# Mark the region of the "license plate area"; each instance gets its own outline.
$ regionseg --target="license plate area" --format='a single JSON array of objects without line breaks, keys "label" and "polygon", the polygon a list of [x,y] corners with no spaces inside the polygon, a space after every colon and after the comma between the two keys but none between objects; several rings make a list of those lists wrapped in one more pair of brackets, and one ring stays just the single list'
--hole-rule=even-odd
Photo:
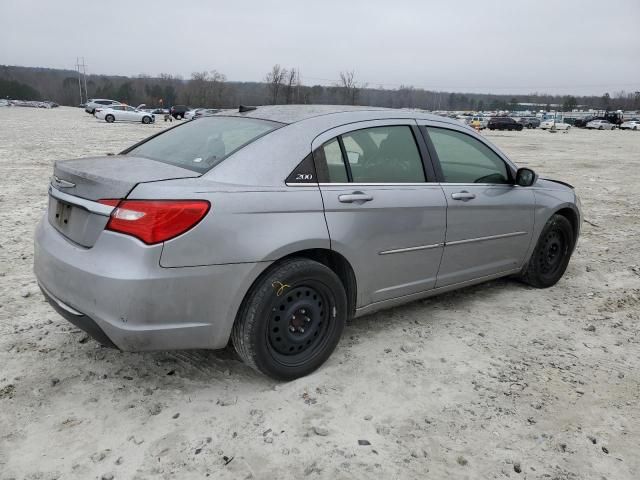
[{"label": "license plate area", "polygon": [[59,200],[56,200],[57,205],[56,206],[55,217],[55,221],[59,227],[65,228],[69,223],[71,217],[72,207],[71,205],[66,203]]},{"label": "license plate area", "polygon": [[93,213],[80,206],[71,204],[60,200],[50,195],[49,197],[48,220],[51,225],[64,236],[75,243],[85,247],[92,247],[108,222],[109,217]]}]

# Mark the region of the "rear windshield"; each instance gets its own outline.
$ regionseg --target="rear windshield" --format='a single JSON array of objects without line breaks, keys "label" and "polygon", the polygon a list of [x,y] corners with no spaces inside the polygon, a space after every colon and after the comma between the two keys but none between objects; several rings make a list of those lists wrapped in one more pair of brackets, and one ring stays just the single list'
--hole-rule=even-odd
[{"label": "rear windshield", "polygon": [[230,117],[203,117],[169,130],[123,153],[128,155],[143,157],[189,169],[201,173],[205,173],[233,153],[258,138],[282,126],[280,123],[248,118]]}]

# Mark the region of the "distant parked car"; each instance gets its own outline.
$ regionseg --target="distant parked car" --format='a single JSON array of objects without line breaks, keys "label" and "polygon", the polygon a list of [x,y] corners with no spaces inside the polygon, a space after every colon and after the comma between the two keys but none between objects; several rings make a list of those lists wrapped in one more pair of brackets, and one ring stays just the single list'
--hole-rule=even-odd
[{"label": "distant parked car", "polygon": [[585,128],[588,123],[596,118],[592,116],[581,118],[575,120],[574,122],[574,126],[580,128]]},{"label": "distant parked car", "polygon": [[94,114],[96,108],[104,107],[109,106],[116,105],[120,105],[121,103],[117,101],[113,100],[105,99],[89,99],[85,106],[85,112],[92,114]]},{"label": "distant parked car", "polygon": [[614,124],[606,120],[593,120],[588,123],[587,122],[586,128],[589,129],[607,130],[611,130],[615,128]]},{"label": "distant parked car", "polygon": [[220,109],[198,109],[193,117],[193,119],[199,118],[205,116],[212,115],[217,113],[220,112]]},{"label": "distant parked car", "polygon": [[548,119],[540,122],[540,128],[543,130],[551,129],[555,128],[555,130],[569,130],[572,126],[568,124],[561,120]]},{"label": "distant parked car", "polygon": [[469,126],[475,129],[479,129],[481,130],[487,128],[487,127],[489,120],[487,117],[479,116],[473,116],[469,122]]},{"label": "distant parked car", "polygon": [[202,108],[199,108],[195,109],[191,109],[185,112],[184,115],[184,119],[188,120],[193,119],[198,111],[203,110]]},{"label": "distant parked car", "polygon": [[541,120],[536,117],[521,117],[517,122],[523,125],[523,127],[530,129],[539,127],[541,124]]},{"label": "distant parked car", "polygon": [[192,108],[182,105],[175,105],[177,106],[172,106],[170,110],[170,115],[174,117],[173,118],[177,119],[181,119],[185,118],[185,114]]},{"label": "distant parked car", "polygon": [[100,108],[96,109],[95,117],[99,119],[104,119],[108,124],[116,121],[140,122],[147,124],[155,122],[155,116],[151,113],[129,106],[123,105],[115,105],[110,107],[101,109]]},{"label": "distant parked car", "polygon": [[638,130],[640,127],[640,120],[638,119],[631,119],[633,120],[629,120],[622,123],[619,128],[623,130],[628,130],[626,129],[633,130]]},{"label": "distant parked car", "polygon": [[523,125],[517,122],[511,117],[493,117],[488,121],[487,127],[490,130],[506,130],[510,131],[514,130],[519,131],[523,130]]}]

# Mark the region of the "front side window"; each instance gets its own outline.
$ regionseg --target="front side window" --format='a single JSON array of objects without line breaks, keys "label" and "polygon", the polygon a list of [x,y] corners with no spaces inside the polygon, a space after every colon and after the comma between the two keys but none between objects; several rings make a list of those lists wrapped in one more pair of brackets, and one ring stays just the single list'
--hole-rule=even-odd
[{"label": "front side window", "polygon": [[189,169],[201,173],[205,173],[236,151],[262,136],[280,127],[281,123],[249,118],[227,117],[204,117],[195,122],[189,122],[175,128],[168,130],[157,136],[153,137],[141,144],[123,152],[128,155],[139,156]]},{"label": "front side window", "polygon": [[506,164],[499,156],[483,143],[469,135],[464,133],[441,128],[427,127],[427,131],[437,153],[445,182],[450,183],[489,183],[502,184],[511,183],[509,171]]},{"label": "front side window", "polygon": [[349,180],[355,183],[420,183],[425,182],[425,175],[421,157],[411,129],[407,126],[385,126],[357,130],[335,138],[326,143],[315,152],[314,156],[319,164],[319,171],[324,171],[329,182],[345,182]]}]

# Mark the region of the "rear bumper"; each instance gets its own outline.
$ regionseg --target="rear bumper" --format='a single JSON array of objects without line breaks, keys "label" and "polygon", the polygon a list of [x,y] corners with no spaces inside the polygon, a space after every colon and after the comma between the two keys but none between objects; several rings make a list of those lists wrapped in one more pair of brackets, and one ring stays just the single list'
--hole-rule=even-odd
[{"label": "rear bumper", "polygon": [[247,290],[268,263],[248,263],[179,268],[164,268],[159,265],[162,245],[148,246],[131,237],[104,230],[92,248],[81,247],[69,241],[50,225],[45,215],[36,229],[35,242],[34,271],[46,298],[62,316],[106,345],[111,345],[126,351],[185,349],[201,348],[210,349],[222,348],[227,344],[236,313]]},{"label": "rear bumper", "polygon": [[56,298],[41,285],[39,285],[44,297],[57,313],[74,325],[87,333],[101,344],[110,348],[118,348],[94,320],[70,307],[60,300]]}]

